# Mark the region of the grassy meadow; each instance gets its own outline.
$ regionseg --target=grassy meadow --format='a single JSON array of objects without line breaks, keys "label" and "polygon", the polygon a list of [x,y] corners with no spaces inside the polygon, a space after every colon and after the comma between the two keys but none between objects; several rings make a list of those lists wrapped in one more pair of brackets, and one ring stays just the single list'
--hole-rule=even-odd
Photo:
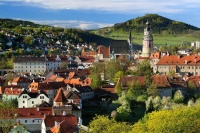
[{"label": "grassy meadow", "polygon": [[[193,41],[196,41],[200,39],[200,38],[196,38],[189,35],[170,35],[164,36],[166,35],[161,35],[153,34],[153,37],[154,45],[158,45],[159,46],[167,44],[168,45],[174,45],[190,43]],[[111,38],[117,40],[127,40],[129,36],[129,35],[128,31],[127,33],[123,32],[113,32],[108,34],[102,35],[105,37]],[[140,44],[142,44],[143,37],[143,33],[132,33],[133,41],[133,43]]]}]

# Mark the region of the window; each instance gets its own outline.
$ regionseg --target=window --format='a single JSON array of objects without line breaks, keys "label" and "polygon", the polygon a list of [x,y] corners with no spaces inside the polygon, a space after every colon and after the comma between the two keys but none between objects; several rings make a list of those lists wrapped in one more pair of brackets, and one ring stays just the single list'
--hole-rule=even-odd
[{"label": "window", "polygon": [[34,120],[31,121],[34,123]]},{"label": "window", "polygon": [[22,102],[25,103],[25,101]]},{"label": "window", "polygon": [[40,96],[40,99],[44,99],[44,96]]},{"label": "window", "polygon": [[27,120],[25,120],[25,123],[27,123]]},{"label": "window", "polygon": [[32,101],[32,104],[34,104],[34,101]]}]

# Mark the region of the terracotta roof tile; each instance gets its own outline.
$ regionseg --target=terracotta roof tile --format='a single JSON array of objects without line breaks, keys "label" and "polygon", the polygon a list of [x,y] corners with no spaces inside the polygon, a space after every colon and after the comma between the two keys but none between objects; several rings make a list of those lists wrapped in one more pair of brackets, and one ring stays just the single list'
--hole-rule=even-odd
[{"label": "terracotta roof tile", "polygon": [[23,77],[17,77],[12,80],[9,81],[11,82],[15,82],[19,83],[24,82],[31,82],[31,80],[27,78]]},{"label": "terracotta roof tile", "polygon": [[103,54],[103,58],[109,58],[110,56],[110,48],[108,47],[103,46],[99,46],[98,49],[98,54]]},{"label": "terracotta roof tile", "polygon": [[72,115],[68,115],[64,116],[60,115],[52,116],[48,115],[45,119],[44,117],[45,126],[48,127],[54,127],[55,125],[55,121],[60,122],[62,122],[64,120],[68,122],[69,123],[74,127],[78,125],[77,118],[76,116]]},{"label": "terracotta roof tile", "polygon": [[54,102],[67,102],[67,100],[65,96],[64,95],[62,88],[60,88],[57,93],[54,99]]},{"label": "terracotta roof tile", "polygon": [[57,77],[55,81],[58,82],[63,82],[65,78],[63,78],[59,77],[58,79]]},{"label": "terracotta roof tile", "polygon": [[52,75],[48,78],[53,81],[57,78],[57,75]]},{"label": "terracotta roof tile", "polygon": [[133,82],[131,81],[135,82],[138,81],[141,83],[139,84],[143,86],[144,84],[145,86],[145,77],[143,76],[138,76],[140,77],[134,76],[124,76],[120,78],[119,81],[122,85],[122,86],[127,87],[127,86],[130,81]]},{"label": "terracotta roof tile", "polygon": [[[20,90],[23,88],[21,86],[17,85],[9,85],[7,86],[0,86],[0,94],[6,93],[7,94],[12,94],[13,92],[13,95],[16,93],[18,93],[18,88]],[[6,92],[5,93],[5,91],[6,91]],[[18,95],[19,94],[17,94],[17,95]]]},{"label": "terracotta roof tile", "polygon": [[166,76],[164,75],[153,75],[152,78],[152,82],[159,88],[166,88],[169,87],[167,88],[171,87],[171,86]]},{"label": "terracotta roof tile", "polygon": [[28,87],[30,92],[30,89],[32,91],[45,90],[52,90],[53,89],[52,86],[47,83],[46,83],[32,82]]},{"label": "terracotta roof tile", "polygon": [[5,88],[4,94],[11,95],[18,95],[24,90],[21,88]]},{"label": "terracotta roof tile", "polygon": [[65,120],[64,120],[60,122],[59,123],[58,125],[51,128],[50,129],[50,133],[73,133],[77,131],[77,130],[76,126],[72,125],[72,124]]},{"label": "terracotta roof tile", "polygon": [[162,57],[157,64],[158,65],[187,65],[185,64],[189,65],[187,64],[191,65],[200,64],[200,57],[199,55],[195,56],[197,55],[172,55],[168,56],[170,55],[166,55]]},{"label": "terracotta roof tile", "polygon": [[91,51],[87,52],[81,52],[81,56],[91,56],[95,57],[97,54],[98,53],[94,51]]},{"label": "terracotta roof tile", "polygon": [[90,63],[94,63],[94,59],[95,61],[94,57],[90,56],[81,56],[79,57],[81,61],[81,62]]},{"label": "terracotta roof tile", "polygon": [[161,57],[161,53],[159,52],[155,52],[151,54],[149,58],[151,59],[155,58],[153,59],[160,59]]},{"label": "terracotta roof tile", "polygon": [[69,84],[78,85],[82,84],[81,83],[79,79],[74,79],[74,78],[70,80]]},{"label": "terracotta roof tile", "polygon": [[39,107],[37,108],[17,108],[17,117],[20,118],[43,118],[45,114],[47,117],[47,115],[51,115],[52,113],[52,108],[50,107]]},{"label": "terracotta roof tile", "polygon": [[66,91],[68,92],[64,94],[67,94],[64,96],[68,99],[81,99],[79,95],[75,92],[71,91]]}]

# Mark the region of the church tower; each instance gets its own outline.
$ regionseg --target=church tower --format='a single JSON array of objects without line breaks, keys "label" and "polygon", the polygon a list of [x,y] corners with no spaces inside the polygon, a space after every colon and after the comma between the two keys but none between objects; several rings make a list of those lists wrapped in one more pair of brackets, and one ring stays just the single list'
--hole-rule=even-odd
[{"label": "church tower", "polygon": [[152,33],[149,22],[147,20],[146,24],[146,28],[144,29],[143,44],[142,53],[142,57],[149,57],[151,53],[153,50],[153,38]]},{"label": "church tower", "polygon": [[128,32],[130,32],[129,35],[129,41],[128,39],[129,44],[130,56],[130,60],[134,59],[133,58],[133,50],[132,37],[131,30]]}]

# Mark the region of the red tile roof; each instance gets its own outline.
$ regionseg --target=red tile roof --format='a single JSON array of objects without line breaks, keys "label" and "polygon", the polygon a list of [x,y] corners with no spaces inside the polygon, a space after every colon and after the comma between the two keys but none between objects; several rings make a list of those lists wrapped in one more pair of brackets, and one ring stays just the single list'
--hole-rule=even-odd
[{"label": "red tile roof", "polygon": [[62,88],[60,88],[57,93],[54,99],[54,102],[67,102],[67,100],[65,96],[64,95]]},{"label": "red tile roof", "polygon": [[66,121],[74,127],[78,125],[77,118],[76,116],[72,115],[68,115],[64,116],[60,115],[52,116],[48,115],[48,117],[47,115],[45,119],[44,117],[44,122],[46,127],[54,127],[55,125],[55,121],[60,122],[64,121],[65,120]]},{"label": "red tile roof", "polygon": [[22,94],[20,93],[24,90],[21,88],[6,88],[4,92],[4,94],[13,95],[17,95]]},{"label": "red tile roof", "polygon": [[65,120],[64,120],[62,121],[58,124],[58,125],[51,128],[50,129],[50,133],[73,133],[77,131],[77,130],[76,126],[73,126],[72,124]]},{"label": "red tile roof", "polygon": [[97,54],[97,52],[91,51],[89,52],[81,52],[81,56],[91,56],[95,57]]},{"label": "red tile roof", "polygon": [[103,46],[99,46],[98,49],[98,54],[103,54],[103,58],[109,58],[110,56],[110,48],[108,47]]},{"label": "red tile roof", "polygon": [[169,84],[168,78],[164,75],[153,75],[152,78],[152,82],[159,88],[166,88],[169,87],[167,88],[171,87],[170,82]]},{"label": "red tile roof", "polygon": [[[14,96],[16,92],[16,95],[18,95],[18,88],[20,90],[23,88],[21,86],[17,85],[9,85],[7,86],[0,86],[0,94],[6,93],[7,94],[12,94],[13,93]],[[14,91],[12,91],[12,90],[13,90]],[[5,93],[5,91],[6,91],[6,92]]]},{"label": "red tile roof", "polygon": [[94,57],[90,56],[81,56],[79,57],[81,61],[81,62],[85,63],[83,62],[88,63],[94,63],[94,59],[95,61]]},{"label": "red tile roof", "polygon": [[31,87],[31,91],[45,90],[52,90],[53,89],[52,86],[51,86],[47,83],[43,83],[33,82],[28,86],[29,90],[29,92]]},{"label": "red tile roof", "polygon": [[114,85],[102,85],[101,88],[101,90],[115,94],[116,94],[116,89]]},{"label": "red tile roof", "polygon": [[124,76],[119,79],[119,84],[120,82],[122,86],[127,87],[128,83],[130,82],[134,82],[139,81],[140,85],[143,85],[141,86],[145,85],[145,77],[143,76],[138,76],[140,77],[134,76]]},{"label": "red tile roof", "polygon": [[8,82],[15,82],[20,83],[27,82],[31,82],[31,80],[27,78],[23,77],[17,77],[13,79]]},{"label": "red tile roof", "polygon": [[44,118],[45,114],[46,116],[48,115],[52,115],[52,108],[50,107],[39,107],[37,108],[17,108],[17,117],[20,118]]},{"label": "red tile roof", "polygon": [[151,54],[149,58],[152,59],[160,59],[161,57],[161,53],[159,52],[155,52]]},{"label": "red tile roof", "polygon": [[166,55],[162,57],[157,64],[158,65],[186,65],[190,64],[188,65],[193,65],[198,64],[199,66],[200,62],[200,57],[199,55],[195,56],[197,55],[169,55],[171,56]]}]

